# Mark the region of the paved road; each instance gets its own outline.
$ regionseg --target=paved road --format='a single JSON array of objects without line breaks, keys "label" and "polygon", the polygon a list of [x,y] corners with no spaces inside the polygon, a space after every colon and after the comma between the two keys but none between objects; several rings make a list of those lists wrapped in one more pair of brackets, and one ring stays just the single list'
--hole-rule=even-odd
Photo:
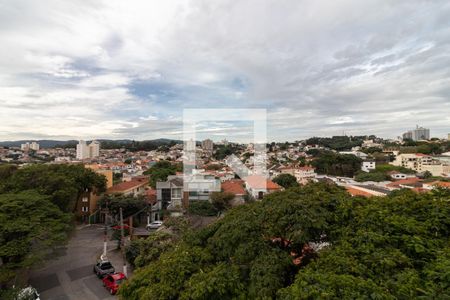
[{"label": "paved road", "polygon": [[[31,272],[30,284],[38,290],[41,295],[41,300],[94,300],[101,299],[103,300],[116,299],[116,297],[110,295],[103,286],[101,280],[94,275],[92,269],[94,263],[103,250],[103,231],[101,226],[94,226],[78,228],[66,248],[60,251],[59,256],[47,262],[43,268],[37,269]],[[122,263],[119,252],[113,250],[116,246],[116,242],[108,242],[108,256],[112,262],[117,271],[122,271]]]}]

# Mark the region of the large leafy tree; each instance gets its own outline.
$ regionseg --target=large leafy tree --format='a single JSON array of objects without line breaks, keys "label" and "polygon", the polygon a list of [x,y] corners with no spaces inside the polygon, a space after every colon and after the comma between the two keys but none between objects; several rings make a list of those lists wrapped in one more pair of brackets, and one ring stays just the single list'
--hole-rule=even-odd
[{"label": "large leafy tree", "polygon": [[448,276],[449,272],[450,193],[447,189],[421,195],[408,191],[399,191],[388,197],[367,199],[358,197],[352,198],[342,189],[334,185],[310,184],[304,187],[291,188],[285,191],[268,195],[263,201],[251,203],[228,210],[224,218],[197,232],[189,232],[172,247],[163,251],[157,259],[147,261],[147,265],[138,269],[132,279],[120,289],[122,299],[267,299],[271,298],[290,299],[355,299],[405,299],[424,298],[445,299],[450,297]]},{"label": "large leafy tree", "polygon": [[312,163],[318,173],[338,176],[342,176],[353,177],[356,172],[360,170],[362,161],[361,159],[353,155],[349,154],[340,154],[329,151],[320,151]]},{"label": "large leafy tree", "polygon": [[147,202],[143,196],[139,196],[135,197],[132,195],[123,196],[125,195],[104,195],[100,200],[99,205],[103,208],[107,208],[111,214],[118,218],[120,209],[122,207],[123,217],[126,218],[142,210],[147,207]]},{"label": "large leafy tree", "polygon": [[285,188],[295,187],[299,185],[296,179],[296,177],[290,174],[280,174],[273,179],[273,183],[274,182],[281,186]]},{"label": "large leafy tree", "polygon": [[171,162],[162,160],[158,162],[143,174],[148,175],[150,175],[150,178],[149,185],[154,188],[156,187],[156,182],[161,181],[166,181],[168,176],[171,175],[175,175],[177,171],[182,171],[182,165],[180,164],[172,164]]},{"label": "large leafy tree", "polygon": [[0,284],[4,284],[14,276],[14,271],[21,268],[30,266],[34,263],[41,260],[56,246],[65,241],[67,237],[67,233],[70,228],[70,215],[64,213],[55,205],[51,201],[51,197],[38,194],[36,191],[26,191],[19,193],[14,193],[0,194],[0,258],[3,263],[0,267]]},{"label": "large leafy tree", "polygon": [[3,178],[0,188],[0,193],[13,193],[28,190],[35,190],[39,193],[50,197],[51,202],[58,206],[62,211],[71,212],[74,210],[76,201],[81,193],[87,190],[101,192],[105,190],[106,182],[106,178],[102,175],[98,174],[91,170],[81,165],[50,165],[42,164],[40,165],[31,165],[9,173],[9,176]]}]

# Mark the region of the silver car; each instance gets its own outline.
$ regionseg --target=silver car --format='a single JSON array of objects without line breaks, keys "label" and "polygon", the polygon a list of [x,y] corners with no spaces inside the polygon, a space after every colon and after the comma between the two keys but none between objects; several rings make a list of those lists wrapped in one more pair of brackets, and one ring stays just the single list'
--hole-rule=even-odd
[{"label": "silver car", "polygon": [[102,261],[100,260],[95,266],[94,264],[93,272],[99,277],[97,278],[102,278],[109,274],[113,274],[115,271],[114,267],[112,265],[109,261]]}]

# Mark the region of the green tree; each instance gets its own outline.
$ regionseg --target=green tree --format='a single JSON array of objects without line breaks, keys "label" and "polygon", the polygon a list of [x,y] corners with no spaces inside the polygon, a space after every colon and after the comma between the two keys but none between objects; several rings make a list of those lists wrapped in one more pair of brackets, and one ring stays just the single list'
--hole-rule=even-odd
[{"label": "green tree", "polygon": [[281,186],[285,188],[295,187],[299,185],[296,179],[297,178],[290,174],[280,174],[273,179],[273,183],[274,182]]},{"label": "green tree", "polygon": [[140,211],[146,207],[147,203],[144,197],[142,196],[135,197],[131,195],[124,196],[122,195],[106,195],[101,198],[99,203],[100,207],[104,208],[108,208],[113,215],[118,216],[120,209],[121,207],[123,212],[123,217],[125,218],[134,214]]},{"label": "green tree", "polygon": [[382,172],[374,171],[370,172],[358,171],[355,176],[355,180],[359,182],[370,181],[380,182],[381,181],[389,180],[389,176],[386,173]]},{"label": "green tree", "polygon": [[353,155],[347,154],[340,154],[329,151],[323,151],[313,160],[312,164],[316,169],[317,173],[330,175],[341,176],[353,177],[356,172],[360,170],[360,168],[362,161],[361,159]]},{"label": "green tree", "polygon": [[231,203],[235,196],[233,193],[225,192],[213,192],[211,195],[211,202],[213,206],[214,206],[216,210],[222,212],[230,208],[231,208]]},{"label": "green tree", "polygon": [[211,202],[203,200],[197,200],[195,201],[190,201],[188,209],[188,211],[190,214],[202,216],[213,216],[217,215],[218,211]]},{"label": "green tree", "polygon": [[99,193],[105,190],[106,184],[106,180],[105,176],[96,173],[90,169],[85,168],[81,165],[30,165],[13,172],[10,176],[3,180],[3,184],[0,187],[0,193],[17,192],[33,189],[37,191],[41,194],[50,196],[51,201],[60,208],[63,212],[72,212],[75,208],[76,201],[83,192],[88,191],[95,191]]},{"label": "green tree", "polygon": [[145,266],[159,258],[162,253],[168,249],[173,246],[174,236],[170,234],[163,232],[155,232],[150,234],[148,238],[142,239],[132,240],[129,246],[126,247],[126,258],[133,266],[137,267],[141,267]]},{"label": "green tree", "polygon": [[368,199],[360,197],[351,197],[344,189],[334,185],[321,183],[292,188],[268,195],[262,200],[230,209],[225,216],[209,226],[198,231],[190,231],[172,246],[165,250],[155,259],[147,261],[120,290],[121,299],[273,299],[336,299],[445,299],[449,297],[449,271],[450,191],[441,189],[420,195],[409,190],[395,192],[388,196]]},{"label": "green tree", "polygon": [[65,242],[67,238],[67,233],[71,226],[71,216],[60,211],[56,205],[52,204],[51,197],[39,194],[35,191],[24,191],[19,193],[8,193],[0,195],[0,258],[3,263],[0,267],[0,285],[6,284],[14,275],[14,271],[25,267],[29,267],[35,263],[43,260],[43,258],[51,252],[53,248]]},{"label": "green tree", "polygon": [[150,179],[149,184],[151,187],[156,188],[156,182],[161,181],[166,181],[168,176],[171,175],[175,175],[177,171],[178,172],[182,171],[182,165],[180,164],[172,164],[171,162],[167,161],[159,161],[157,163],[144,173],[146,175],[150,175]]}]

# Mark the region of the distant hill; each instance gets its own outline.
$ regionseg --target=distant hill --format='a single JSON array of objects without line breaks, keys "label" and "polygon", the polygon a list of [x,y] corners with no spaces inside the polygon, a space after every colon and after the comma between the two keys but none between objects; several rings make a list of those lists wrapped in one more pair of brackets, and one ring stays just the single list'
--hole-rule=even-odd
[{"label": "distant hill", "polygon": [[[159,139],[139,141],[136,141],[128,139],[117,140],[105,139],[97,139],[105,148],[118,147],[125,147],[133,145],[138,146],[137,148],[140,148],[139,145],[148,145],[159,146],[173,144],[178,143],[182,143],[182,141],[163,138],[159,138]],[[78,142],[77,140],[19,140],[15,141],[0,141],[0,147],[19,147],[23,144],[27,142],[37,142],[41,148],[53,148],[57,146],[71,147],[75,147]],[[89,139],[87,142],[91,142]]]}]

